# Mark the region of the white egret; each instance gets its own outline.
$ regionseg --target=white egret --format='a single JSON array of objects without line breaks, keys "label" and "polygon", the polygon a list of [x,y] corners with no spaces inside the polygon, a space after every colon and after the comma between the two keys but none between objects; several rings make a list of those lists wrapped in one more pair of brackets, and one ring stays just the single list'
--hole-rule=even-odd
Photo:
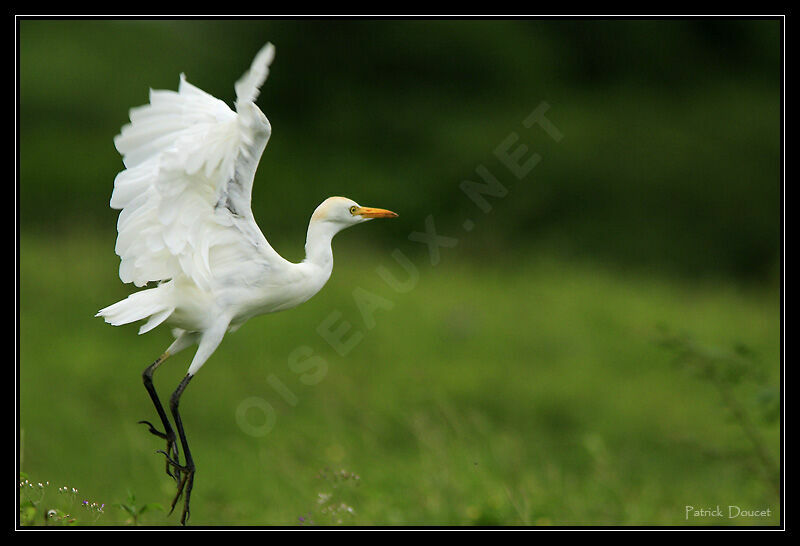
[{"label": "white egret", "polygon": [[[321,289],[331,275],[333,263],[331,240],[342,229],[376,218],[397,217],[392,211],[361,206],[345,197],[331,197],[323,201],[312,214],[307,231],[306,257],[300,264],[287,261],[272,248],[256,224],[251,209],[251,191],[257,165],[271,134],[270,124],[255,102],[274,56],[274,47],[269,43],[258,52],[249,70],[235,83],[235,112],[225,103],[187,82],[181,73],[178,91],[150,90],[150,103],[130,110],[130,122],[114,140],[126,168],[116,176],[110,207],[120,210],[116,251],[121,260],[119,275],[122,281],[141,287],[150,282],[158,286],[139,291],[97,313],[113,326],[148,319],[139,330],[140,335],[163,323],[173,326],[174,343],[142,373],[144,384],[164,427],[163,433],[145,420],[151,432],[166,441],[166,470],[178,485],[171,512],[183,493],[184,497],[181,525],[187,522],[195,468],[178,409],[179,399],[192,378],[215,351],[227,331],[233,331],[254,316],[292,308],[308,300]],[[153,387],[152,374],[168,357],[194,344],[199,345],[186,374],[170,398],[170,408],[184,455],[184,463],[180,463],[176,435]]]}]

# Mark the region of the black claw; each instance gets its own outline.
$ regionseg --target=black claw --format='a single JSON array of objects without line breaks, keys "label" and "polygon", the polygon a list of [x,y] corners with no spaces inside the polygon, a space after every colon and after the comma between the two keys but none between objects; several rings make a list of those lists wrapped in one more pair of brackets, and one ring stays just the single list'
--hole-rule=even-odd
[{"label": "black claw", "polygon": [[186,473],[180,481],[176,495],[172,502],[168,516],[172,514],[176,505],[185,492],[185,498],[180,523],[185,526],[190,516],[189,501],[193,485],[194,469]]},{"label": "black claw", "polygon": [[[177,502],[182,495],[183,491],[183,489],[179,483],[179,488],[175,498],[173,500],[169,511],[167,515],[167,516],[171,516],[177,503]],[[183,481],[180,482],[183,483]]]},{"label": "black claw", "polygon": [[144,420],[138,422],[138,424],[143,424],[147,426],[152,434],[167,441],[166,452],[161,450],[155,452],[160,453],[164,453],[169,452],[170,454],[167,458],[168,460],[165,468],[166,474],[174,480],[179,481],[180,472],[173,473],[170,469],[171,464],[180,470],[180,465],[175,462],[178,458],[179,454],[174,435],[166,434],[159,431],[151,422]]},{"label": "black claw", "polygon": [[138,424],[146,424],[149,428],[149,432],[154,435],[165,440],[169,440],[169,437],[164,433],[156,429],[153,424],[146,420],[138,421]]},{"label": "black claw", "polygon": [[[170,469],[175,466],[172,458],[167,456],[167,460],[165,466],[165,471],[167,475],[177,482],[179,481],[180,477],[180,470],[176,468],[175,475]],[[167,454],[162,450],[157,450],[156,453]]]},{"label": "black claw", "polygon": [[187,467],[182,465],[170,456],[166,451],[162,450],[157,450],[156,453],[160,453],[164,455],[167,459],[168,465],[170,465],[180,472],[184,472],[188,473],[190,471]]},{"label": "black claw", "polygon": [[185,526],[190,516],[190,512],[189,503],[192,489],[193,487],[194,469],[189,476],[189,482],[186,487],[185,494],[185,499],[184,508],[181,520],[181,524]]},{"label": "black claw", "polygon": [[179,457],[179,454],[176,443],[168,440],[167,451],[172,455],[168,458],[172,460],[167,460],[165,466],[166,473],[171,477],[177,482],[180,480],[180,471],[176,469],[177,470],[174,475],[171,471],[172,462],[177,461]]},{"label": "black claw", "polygon": [[[183,494],[188,481],[192,479],[193,475],[193,471],[187,471],[185,475],[182,478],[178,485],[178,488],[175,496],[171,504],[171,507],[168,515],[171,515],[178,501]],[[186,512],[186,506],[183,511]]]}]

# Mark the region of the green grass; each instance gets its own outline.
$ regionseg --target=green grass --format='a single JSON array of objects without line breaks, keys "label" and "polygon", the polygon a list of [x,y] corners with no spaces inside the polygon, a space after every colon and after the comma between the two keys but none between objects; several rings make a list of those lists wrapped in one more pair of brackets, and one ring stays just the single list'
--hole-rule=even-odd
[{"label": "green grass", "polygon": [[[581,265],[522,257],[485,265],[452,260],[453,252],[432,268],[425,255],[411,256],[420,273],[417,285],[404,295],[394,292],[375,271],[382,264],[401,276],[387,249],[360,247],[355,232],[338,239],[333,277],[320,294],[296,310],[254,319],[227,338],[188,389],[180,404],[198,468],[190,523],[201,525],[398,524],[499,525],[684,524],[685,507],[771,509],[772,517],[742,519],[694,518],[690,524],[777,524],[780,516],[778,492],[761,474],[750,443],[726,409],[713,385],[672,364],[672,355],[656,343],[660,326],[690,336],[699,346],[726,351],[743,344],[755,355],[748,360],[762,378],[737,385],[734,393],[751,414],[768,454],[778,461],[779,424],[760,419],[752,402],[763,388],[777,390],[779,378],[779,311],[777,291],[710,281],[680,282]],[[23,433],[22,469],[33,481],[76,487],[84,497],[107,506],[96,524],[125,524],[126,512],[113,506],[134,493],[138,502],[168,506],[175,485],[164,473],[162,446],[137,420],[158,420],[141,383],[140,373],[172,340],[166,328],[138,337],[134,325],[114,329],[92,315],[130,292],[117,278],[112,234],[75,233],[53,238],[23,233],[20,243],[20,423]],[[315,330],[335,310],[364,338],[343,358]],[[237,411],[248,398],[274,410],[274,427],[264,436],[248,436],[237,423]],[[169,360],[154,378],[163,400],[187,371],[190,349]],[[290,370],[288,356],[303,345],[328,364],[324,378]],[[356,286],[393,302],[392,308],[374,310],[374,327],[369,329],[352,296]],[[140,519],[148,525],[176,524],[179,517],[152,509]],[[252,408],[244,417],[257,428],[265,418]]]}]

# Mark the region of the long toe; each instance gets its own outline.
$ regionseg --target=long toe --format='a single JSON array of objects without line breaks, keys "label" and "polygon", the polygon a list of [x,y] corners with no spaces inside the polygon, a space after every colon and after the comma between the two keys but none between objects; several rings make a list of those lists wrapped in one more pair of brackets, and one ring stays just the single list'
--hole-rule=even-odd
[{"label": "long toe", "polygon": [[167,465],[173,468],[179,472],[188,472],[191,470],[187,466],[181,465],[179,462],[172,458],[170,454],[163,450],[157,450],[156,453],[159,453],[165,456],[167,463]]},{"label": "long toe", "polygon": [[187,482],[185,488],[185,492],[184,505],[182,515],[180,520],[181,524],[185,526],[190,516],[190,500],[192,488],[193,487],[194,471],[187,475]]},{"label": "long toe", "polygon": [[[167,438],[167,444],[165,452],[161,452],[166,454],[165,469],[166,473],[177,482],[180,482],[181,471],[178,465],[174,464],[179,460],[179,454],[177,445],[174,439]],[[174,474],[172,473],[174,468]]]},{"label": "long toe", "polygon": [[168,440],[169,438],[167,434],[156,429],[154,425],[148,421],[142,420],[137,423],[139,424],[143,424],[148,426],[150,433],[160,438]]},{"label": "long toe", "polygon": [[[166,474],[176,481],[180,480],[181,465],[177,461],[179,457],[179,453],[175,436],[170,429],[169,433],[160,432],[150,421],[142,420],[137,423],[147,425],[150,433],[160,438],[165,439],[167,443],[165,451],[159,450],[158,453],[163,453],[167,458],[165,469]],[[171,472],[174,467],[175,473]]]},{"label": "long toe", "polygon": [[179,500],[185,493],[184,504],[181,517],[181,524],[185,526],[185,521],[188,519],[190,494],[193,486],[194,469],[184,469],[184,473],[179,482],[176,494],[172,501],[168,515],[172,514]]}]

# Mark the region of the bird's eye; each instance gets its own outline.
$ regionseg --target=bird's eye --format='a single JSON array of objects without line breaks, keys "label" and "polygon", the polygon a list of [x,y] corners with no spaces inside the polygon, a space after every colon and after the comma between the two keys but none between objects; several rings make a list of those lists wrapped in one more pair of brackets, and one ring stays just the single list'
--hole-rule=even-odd
[{"label": "bird's eye", "polygon": [[351,206],[349,210],[351,214],[351,215],[355,215],[358,209],[358,207],[356,206]]}]

